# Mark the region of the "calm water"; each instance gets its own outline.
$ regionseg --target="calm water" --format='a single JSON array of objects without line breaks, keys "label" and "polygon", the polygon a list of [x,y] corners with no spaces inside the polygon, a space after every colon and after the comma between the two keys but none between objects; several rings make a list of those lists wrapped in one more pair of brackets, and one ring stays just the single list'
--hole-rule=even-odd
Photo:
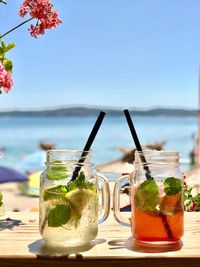
[{"label": "calm water", "polygon": [[[54,117],[12,118],[7,117],[0,118],[1,126],[1,130],[0,147],[5,148],[5,153],[1,161],[1,165],[14,166],[25,156],[38,150],[38,142],[42,141],[55,143],[57,149],[82,149],[96,119],[95,117]],[[190,151],[194,146],[194,141],[191,137],[193,133],[197,134],[197,119],[192,117],[186,118],[154,117],[135,117],[134,120],[136,129],[142,144],[152,143],[162,141],[166,141],[165,149],[179,151],[184,159],[188,159]],[[120,158],[121,154],[116,148],[121,147],[130,148],[134,146],[131,136],[124,117],[111,117],[107,116],[104,121],[102,126],[93,145],[93,159],[95,164],[100,164]]]}]

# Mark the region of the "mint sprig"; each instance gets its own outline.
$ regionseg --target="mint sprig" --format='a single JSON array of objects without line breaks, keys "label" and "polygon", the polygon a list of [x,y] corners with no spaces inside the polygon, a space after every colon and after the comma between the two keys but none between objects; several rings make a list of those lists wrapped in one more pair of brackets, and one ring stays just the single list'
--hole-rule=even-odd
[{"label": "mint sprig", "polygon": [[79,175],[74,181],[70,182],[67,186],[67,192],[74,190],[78,188],[81,189],[88,189],[93,190],[94,188],[94,184],[90,182],[87,181],[85,175],[83,171],[81,171]]},{"label": "mint sprig", "polygon": [[178,193],[181,192],[182,188],[182,184],[180,179],[173,177],[167,177],[169,178],[165,179],[164,184],[164,190],[167,196],[168,195],[173,195]]},{"label": "mint sprig", "polygon": [[67,167],[62,165],[62,161],[61,161],[58,160],[54,162],[53,166],[49,167],[46,171],[46,178],[49,180],[60,180],[65,179],[69,177]]},{"label": "mint sprig", "polygon": [[[154,178],[152,177],[140,184],[135,194],[134,199],[135,204],[136,208],[144,211],[148,211],[150,212],[154,211],[158,208],[159,208],[160,203],[160,199],[158,187]],[[169,177],[165,179],[163,184],[164,188],[164,193],[165,191],[166,196],[170,196],[175,195],[181,192],[182,190],[182,183],[180,179],[173,177]]]},{"label": "mint sprig", "polygon": [[54,207],[49,209],[48,216],[48,226],[51,227],[59,227],[65,224],[70,220],[71,214],[71,209],[69,205],[59,204],[61,205],[57,205]]},{"label": "mint sprig", "polygon": [[50,188],[45,190],[43,194],[43,199],[44,201],[56,199],[63,199],[65,198],[65,194],[69,192],[78,188],[81,189],[85,189],[94,190],[94,184],[86,180],[86,178],[83,171],[80,174],[74,181],[70,182],[66,185],[59,185],[55,187]]},{"label": "mint sprig", "polygon": [[159,194],[158,187],[153,177],[152,177],[140,184],[135,194],[134,199],[135,204],[137,209],[139,209],[145,211],[155,211],[157,206],[159,202]]},{"label": "mint sprig", "polygon": [[66,186],[58,185],[58,186],[50,188],[45,190],[43,194],[43,200],[46,201],[56,199],[63,199],[66,193],[67,193],[67,189]]},{"label": "mint sprig", "polygon": [[51,227],[59,227],[65,224],[71,219],[72,213],[72,209],[76,208],[69,202],[69,200],[65,197],[66,193],[67,193],[76,189],[85,189],[94,190],[94,184],[92,183],[87,181],[84,172],[80,172],[79,176],[73,181],[71,182],[66,185],[60,185],[44,190],[43,196],[43,200],[45,201],[52,200],[58,200],[62,201],[62,204],[57,204],[56,206],[54,201],[54,206],[49,208],[47,215],[48,226]]}]

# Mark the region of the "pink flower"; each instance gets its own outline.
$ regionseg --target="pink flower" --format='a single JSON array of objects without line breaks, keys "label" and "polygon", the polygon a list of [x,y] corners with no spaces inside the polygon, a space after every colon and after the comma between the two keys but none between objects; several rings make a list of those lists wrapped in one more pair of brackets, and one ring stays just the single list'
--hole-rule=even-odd
[{"label": "pink flower", "polygon": [[0,88],[4,88],[2,89],[7,93],[9,92],[13,85],[13,81],[11,76],[12,76],[11,72],[6,70],[3,64],[2,63],[1,61],[0,64]]},{"label": "pink flower", "polygon": [[35,26],[31,25],[29,29],[31,36],[37,38],[38,35],[40,35],[44,34],[46,29],[51,29],[56,27],[62,22],[58,16],[58,12],[57,11],[53,11],[53,6],[50,1],[51,0],[25,0],[20,6],[19,15],[22,17],[26,16],[28,13],[32,18],[36,18],[38,20]]}]

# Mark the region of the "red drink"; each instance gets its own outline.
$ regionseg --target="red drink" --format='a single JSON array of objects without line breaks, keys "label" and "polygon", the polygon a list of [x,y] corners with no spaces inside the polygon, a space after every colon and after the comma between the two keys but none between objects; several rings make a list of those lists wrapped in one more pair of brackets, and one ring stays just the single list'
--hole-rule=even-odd
[{"label": "red drink", "polygon": [[[134,206],[133,205],[132,214],[132,231],[134,238],[141,241],[150,242],[161,242],[165,241],[170,242],[174,242],[180,240],[183,235],[184,231],[183,224],[184,223],[183,218],[182,195],[183,194],[179,193],[174,195],[169,196],[165,195],[164,197],[160,199],[160,203],[159,207],[154,211],[145,211],[141,210]],[[132,199],[134,200],[134,196]],[[134,201],[132,204],[134,205]]]}]

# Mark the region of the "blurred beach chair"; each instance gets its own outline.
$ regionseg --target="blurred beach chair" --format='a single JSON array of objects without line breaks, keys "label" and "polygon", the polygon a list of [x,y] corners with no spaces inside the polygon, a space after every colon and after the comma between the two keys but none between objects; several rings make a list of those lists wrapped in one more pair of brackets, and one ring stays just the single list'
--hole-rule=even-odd
[{"label": "blurred beach chair", "polygon": [[39,195],[40,178],[42,171],[41,171],[28,175],[28,180],[24,183],[20,183],[18,187],[19,187],[20,191],[25,195],[34,197],[38,197]]}]

